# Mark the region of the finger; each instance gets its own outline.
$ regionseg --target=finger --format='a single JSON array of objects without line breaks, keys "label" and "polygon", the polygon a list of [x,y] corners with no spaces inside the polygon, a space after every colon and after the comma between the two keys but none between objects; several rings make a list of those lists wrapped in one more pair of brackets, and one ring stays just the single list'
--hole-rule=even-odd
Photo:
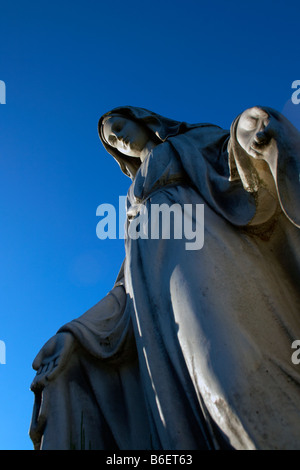
[{"label": "finger", "polygon": [[40,449],[42,437],[47,418],[48,414],[49,400],[47,389],[42,390],[34,390],[35,396],[34,408],[31,421],[29,433],[31,438],[34,442],[35,448]]},{"label": "finger", "polygon": [[41,364],[34,379],[32,383],[31,388],[33,391],[36,390],[43,388],[46,384],[48,380],[49,375],[53,369],[54,365],[54,361],[51,361],[45,364]]},{"label": "finger", "polygon": [[73,341],[72,337],[70,338],[72,339],[67,348],[67,344],[63,353],[55,358],[52,363],[52,369],[48,371],[47,375],[47,379],[50,381],[54,379],[64,368],[68,362],[70,356],[73,350]]},{"label": "finger", "polygon": [[47,370],[48,367],[52,360],[46,359],[47,355],[46,351],[42,350],[36,357],[34,360],[32,365],[35,370],[39,373],[43,372],[41,371],[43,370]]},{"label": "finger", "polygon": [[41,366],[44,355],[41,350],[37,355],[33,361],[32,364],[32,368],[37,371]]},{"label": "finger", "polygon": [[46,383],[45,376],[43,375],[36,375],[33,380],[31,384],[30,389],[34,392],[40,391],[41,390],[45,387]]},{"label": "finger", "polygon": [[56,338],[55,336],[51,338],[50,338],[41,349],[35,358],[32,364],[32,366],[34,370],[38,370],[39,368],[42,364],[45,358],[52,357],[50,356],[54,354],[56,343]]},{"label": "finger", "polygon": [[47,380],[50,381],[54,379],[62,369],[64,366],[64,361],[60,361],[60,357],[58,357],[52,362],[52,366],[50,371],[49,369],[47,376]]}]

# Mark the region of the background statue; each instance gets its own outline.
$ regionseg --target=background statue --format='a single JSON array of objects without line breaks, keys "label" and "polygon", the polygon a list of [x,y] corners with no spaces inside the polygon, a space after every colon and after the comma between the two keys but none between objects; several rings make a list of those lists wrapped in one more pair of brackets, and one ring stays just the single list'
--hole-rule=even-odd
[{"label": "background statue", "polygon": [[99,124],[99,135],[104,146],[132,181],[127,197],[127,234],[144,207],[150,209],[152,204],[180,204],[205,204],[205,243],[201,250],[186,250],[186,238],[176,239],[171,231],[170,239],[136,238],[127,237],[125,241],[126,256],[114,287],[106,297],[80,317],[66,324],[45,345],[34,360],[33,366],[37,373],[32,385],[35,401],[30,433],[36,449],[90,448],[95,449],[295,449],[300,449],[300,371],[291,361],[291,341],[300,338],[299,246],[300,158],[300,134],[289,121],[272,109],[255,107],[247,110],[232,123],[230,132],[209,124],[189,124],[168,119],[141,108],[119,107],[101,117]]}]

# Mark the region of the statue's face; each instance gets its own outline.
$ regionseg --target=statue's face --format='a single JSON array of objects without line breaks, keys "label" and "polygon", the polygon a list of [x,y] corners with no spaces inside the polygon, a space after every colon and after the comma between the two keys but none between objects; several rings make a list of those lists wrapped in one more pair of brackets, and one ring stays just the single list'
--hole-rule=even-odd
[{"label": "statue's face", "polygon": [[136,122],[124,117],[116,115],[112,115],[103,123],[103,134],[106,141],[120,152],[127,156],[141,158],[142,153],[150,142],[150,138],[146,130],[143,126]]},{"label": "statue's face", "polygon": [[256,107],[245,110],[240,117],[237,128],[236,136],[238,141],[244,150],[249,154],[255,158],[260,159],[262,158],[263,145],[266,141],[268,137],[265,130],[268,125],[269,121],[269,116],[263,109]]}]

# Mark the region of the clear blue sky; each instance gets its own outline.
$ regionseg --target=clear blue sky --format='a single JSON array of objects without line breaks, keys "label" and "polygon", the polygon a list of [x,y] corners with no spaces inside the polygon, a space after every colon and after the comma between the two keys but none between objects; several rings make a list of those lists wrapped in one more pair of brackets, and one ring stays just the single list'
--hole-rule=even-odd
[{"label": "clear blue sky", "polygon": [[96,236],[96,207],[102,203],[117,204],[119,195],[126,195],[130,180],[120,172],[118,165],[102,149],[97,134],[98,117],[117,105],[133,105],[147,108],[172,118],[192,122],[212,122],[228,129],[235,116],[248,107],[259,104],[269,106],[283,112],[300,129],[300,105],[291,104],[292,82],[300,78],[299,61],[299,29],[300,7],[299,0],[208,1],[196,0],[153,0],[149,2],[138,0],[58,0],[5,1],[1,3],[0,58],[0,79],[6,83],[6,105],[0,105],[0,339],[6,344],[6,364],[0,364],[0,449],[32,449],[28,434],[34,395],[28,390],[34,374],[31,368],[32,360],[42,345],[65,323],[81,314],[102,298],[112,286],[124,256],[123,240],[99,240]]}]

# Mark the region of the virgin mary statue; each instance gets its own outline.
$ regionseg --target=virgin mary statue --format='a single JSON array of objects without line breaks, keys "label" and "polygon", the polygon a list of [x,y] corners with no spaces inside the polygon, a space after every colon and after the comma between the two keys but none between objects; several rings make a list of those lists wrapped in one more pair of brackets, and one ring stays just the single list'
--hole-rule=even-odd
[{"label": "virgin mary statue", "polygon": [[[173,450],[214,449],[300,449],[300,366],[293,362],[293,342],[300,338],[300,248],[299,241],[300,213],[300,134],[286,118],[271,108],[257,107],[246,110],[233,121],[230,132],[209,124],[190,124],[174,121],[144,109],[129,106],[116,108],[102,116],[99,122],[99,133],[102,144],[132,181],[127,194],[127,214],[125,248],[125,259],[113,288],[100,302],[81,316],[61,327],[39,352],[32,365],[37,373],[32,385],[35,398],[30,434],[36,449],[159,449]],[[161,220],[153,215],[153,207],[164,209],[162,218],[169,214],[168,230],[156,225]],[[204,237],[201,243],[190,236],[202,232]]]}]

